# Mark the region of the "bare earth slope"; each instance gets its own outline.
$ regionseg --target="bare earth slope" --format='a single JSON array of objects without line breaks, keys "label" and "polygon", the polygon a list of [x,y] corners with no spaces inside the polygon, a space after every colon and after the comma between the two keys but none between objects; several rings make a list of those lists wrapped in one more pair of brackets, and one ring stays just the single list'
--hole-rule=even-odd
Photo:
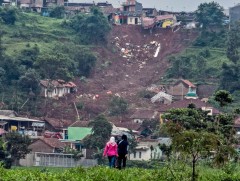
[{"label": "bare earth slope", "polygon": [[[120,96],[127,100],[131,108],[154,108],[155,105],[150,102],[149,99],[144,99],[139,97],[138,93],[161,79],[169,65],[166,57],[170,55],[178,53],[184,49],[190,42],[196,38],[197,33],[182,30],[173,33],[171,29],[158,29],[153,31],[151,35],[149,31],[142,30],[140,26],[121,25],[123,26],[114,26],[109,38],[107,46],[94,48],[99,60],[94,71],[89,79],[84,82],[80,81],[79,78],[75,80],[78,86],[78,92],[74,95],[70,95],[66,98],[59,100],[63,103],[59,108],[55,108],[48,112],[48,117],[59,117],[74,120],[76,117],[76,112],[73,106],[73,102],[77,103],[82,102],[84,106],[84,109],[80,110],[80,114],[83,119],[86,119],[101,112],[107,111],[108,104],[111,97],[107,92],[111,91],[113,95],[115,94]],[[160,50],[157,57],[153,57],[158,47]]]}]

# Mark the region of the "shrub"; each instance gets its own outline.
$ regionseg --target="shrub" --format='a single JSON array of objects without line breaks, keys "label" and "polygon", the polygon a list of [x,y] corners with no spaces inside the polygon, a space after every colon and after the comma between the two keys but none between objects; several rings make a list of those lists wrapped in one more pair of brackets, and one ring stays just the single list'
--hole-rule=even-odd
[{"label": "shrub", "polygon": [[109,109],[110,115],[115,116],[125,114],[127,113],[128,105],[127,101],[126,101],[121,97],[116,96],[112,97],[112,98],[109,104]]},{"label": "shrub", "polygon": [[6,25],[7,24],[14,25],[17,18],[16,14],[16,10],[12,8],[4,8],[0,9],[0,16]]},{"label": "shrub", "polygon": [[56,6],[50,9],[50,14],[49,12],[50,17],[57,18],[63,18],[65,13],[65,11],[64,6]]}]

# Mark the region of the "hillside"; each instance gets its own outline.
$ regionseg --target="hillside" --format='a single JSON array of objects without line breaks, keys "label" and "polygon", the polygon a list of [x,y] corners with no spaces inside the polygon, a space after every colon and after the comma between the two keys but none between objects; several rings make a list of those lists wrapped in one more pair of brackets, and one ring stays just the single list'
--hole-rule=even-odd
[{"label": "hillside", "polygon": [[[78,92],[67,96],[58,100],[45,100],[39,97],[31,102],[24,104],[25,100],[19,100],[19,105],[23,105],[19,110],[22,114],[26,114],[39,117],[46,116],[54,118],[69,119],[73,121],[76,120],[77,114],[74,106],[74,102],[76,103],[81,119],[89,119],[100,113],[107,113],[109,106],[109,102],[113,95],[119,96],[125,99],[129,105],[129,114],[125,116],[124,121],[132,114],[132,110],[136,108],[141,108],[156,109],[157,105],[152,104],[149,99],[143,98],[145,89],[155,83],[161,83],[169,66],[168,56],[177,55],[185,50],[191,53],[198,52],[198,49],[194,49],[190,47],[192,41],[194,41],[198,35],[197,31],[186,30],[182,29],[173,33],[171,29],[155,29],[152,34],[138,26],[130,25],[113,26],[108,38],[108,43],[103,45],[83,45],[79,43],[78,37],[70,27],[64,26],[64,20],[42,17],[36,14],[28,13],[18,13],[18,19],[15,25],[0,25],[5,32],[2,39],[4,48],[6,48],[5,52],[9,57],[13,57],[18,60],[23,50],[38,46],[41,55],[48,54],[53,54],[56,49],[70,56],[74,49],[82,49],[87,48],[96,55],[97,59],[95,68],[88,78],[75,77],[74,82],[77,84]],[[17,98],[12,93],[17,90],[15,86],[12,91],[5,92],[2,99],[5,104],[4,109],[10,109],[13,107],[10,100]],[[218,53],[213,61],[217,62]],[[159,53],[154,56],[159,46]],[[219,63],[214,64],[219,68]],[[111,92],[110,96],[107,92]]]},{"label": "hillside", "polygon": [[[154,31],[151,36],[148,31],[144,31],[138,26],[124,26],[114,26],[110,35],[106,47],[94,47],[93,50],[97,53],[98,59],[98,63],[95,70],[90,78],[86,79],[86,81],[80,81],[77,77],[76,81],[78,86],[78,91],[75,96],[77,102],[83,102],[84,108],[81,115],[85,114],[86,117],[90,115],[95,115],[99,113],[104,112],[108,109],[108,104],[111,98],[107,93],[109,91],[124,98],[130,105],[129,109],[136,108],[148,108],[150,109],[155,107],[155,105],[151,103],[149,99],[142,98],[139,94],[152,84],[158,82],[163,77],[168,65],[167,56],[175,54],[180,52],[186,48],[190,42],[185,40],[194,40],[198,33],[181,31],[174,33],[169,29]],[[161,50],[156,58],[153,57],[157,48],[156,44],[161,43]],[[56,116],[56,113],[68,108],[69,104],[66,104],[66,108],[55,109],[50,116]],[[76,113],[72,109],[73,113],[68,115],[67,117],[71,116],[76,117]],[[122,48],[127,49],[128,53],[124,54],[121,50]],[[99,98],[94,100],[93,97],[99,94]],[[73,97],[70,101],[74,101]],[[132,114],[130,110],[129,115]],[[68,103],[70,103],[68,98]]]}]

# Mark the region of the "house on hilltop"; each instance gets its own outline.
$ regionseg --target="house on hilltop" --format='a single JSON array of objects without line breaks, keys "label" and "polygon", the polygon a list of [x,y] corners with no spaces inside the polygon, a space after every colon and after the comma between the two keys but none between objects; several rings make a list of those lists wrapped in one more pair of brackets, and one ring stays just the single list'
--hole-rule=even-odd
[{"label": "house on hilltop", "polygon": [[66,82],[63,80],[50,80],[46,79],[48,80],[42,80],[40,81],[41,89],[41,95],[45,97],[54,98],[62,97],[67,94],[76,92],[77,90],[77,86],[72,82]]},{"label": "house on hilltop", "polygon": [[188,80],[181,79],[174,84],[169,86],[166,86],[166,92],[174,97],[175,100],[183,100],[184,98],[189,99],[197,99],[198,97],[196,93],[197,92],[197,88],[193,83]]},{"label": "house on hilltop", "polygon": [[145,29],[151,29],[155,27],[163,28],[167,28],[170,27],[177,22],[176,16],[172,14],[168,14],[166,15],[160,15],[153,17],[143,17],[142,20],[142,27]]},{"label": "house on hilltop", "polygon": [[64,4],[64,0],[18,0],[18,5],[19,3],[20,8],[29,9],[36,12],[40,12],[39,13],[43,11],[44,9],[55,6],[63,6]]},{"label": "house on hilltop", "polygon": [[84,3],[68,2],[64,2],[64,6],[67,11],[73,11],[83,13],[90,13],[92,7],[95,6],[95,3]]},{"label": "house on hilltop", "polygon": [[154,18],[155,17],[158,15],[158,10],[157,12],[156,8],[142,8],[143,16],[148,17]]},{"label": "house on hilltop", "polygon": [[142,4],[135,0],[126,0],[126,1],[122,3],[123,11],[128,12],[130,12],[141,13],[143,8]]},{"label": "house on hilltop", "polygon": [[141,19],[142,13],[140,12],[141,13],[136,13],[131,12],[127,13],[127,24],[132,25],[141,25]]}]

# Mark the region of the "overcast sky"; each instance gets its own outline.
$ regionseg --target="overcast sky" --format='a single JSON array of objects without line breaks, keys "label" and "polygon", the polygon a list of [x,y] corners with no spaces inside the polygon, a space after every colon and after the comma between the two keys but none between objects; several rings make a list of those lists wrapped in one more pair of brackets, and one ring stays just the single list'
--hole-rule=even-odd
[{"label": "overcast sky", "polygon": [[[137,1],[143,4],[143,7],[154,7],[158,9],[159,10],[163,10],[184,11],[192,11],[196,10],[199,4],[205,2],[211,2],[215,0],[138,0]],[[216,0],[214,1],[217,2],[226,9],[235,5],[236,4],[240,3],[240,0]],[[114,7],[119,7],[121,3],[121,2],[125,2],[125,0],[107,0],[110,3],[112,3]],[[69,2],[73,1],[82,2],[91,2],[93,1],[98,2],[102,2],[107,1],[105,0],[69,0]]]}]

